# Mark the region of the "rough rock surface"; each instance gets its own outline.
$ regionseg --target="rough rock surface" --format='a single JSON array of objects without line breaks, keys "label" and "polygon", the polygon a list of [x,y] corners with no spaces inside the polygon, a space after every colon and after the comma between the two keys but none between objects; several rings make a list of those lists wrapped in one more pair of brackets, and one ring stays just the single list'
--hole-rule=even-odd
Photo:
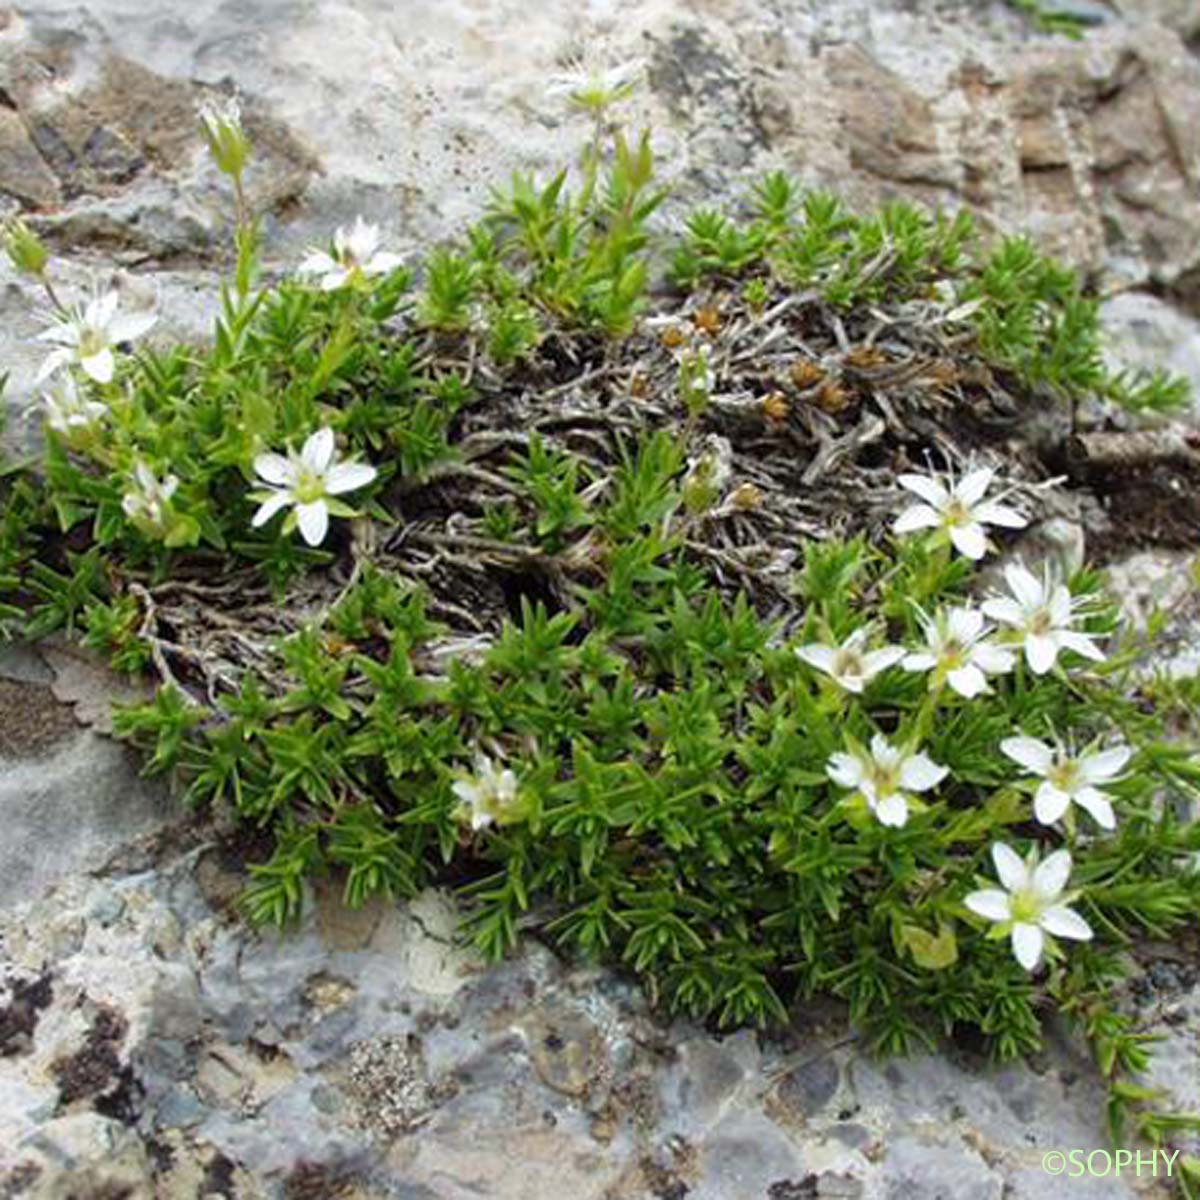
[{"label": "rough rock surface", "polygon": [[[1104,1147],[1101,1089],[1080,1047],[1062,1035],[1036,1065],[991,1071],[964,1050],[879,1065],[852,1042],[837,1010],[806,1009],[785,1038],[725,1037],[651,1020],[639,995],[613,974],[566,968],[538,945],[488,971],[449,944],[454,912],[442,895],[348,914],[329,896],[314,897],[298,935],[256,939],[233,918],[235,851],[134,775],[133,760],[97,733],[113,683],[73,654],[7,650],[0,679],[0,1197],[260,1197],[778,1200],[815,1197],[1094,1197],[1167,1195],[1162,1179],[1051,1179],[1040,1168],[1046,1150]],[[583,129],[543,87],[568,56],[587,49],[606,64],[637,55],[647,62],[647,86],[626,108],[631,124],[647,121],[681,200],[722,194],[734,179],[777,164],[861,202],[901,195],[950,206],[967,203],[999,229],[1024,229],[1123,292],[1105,306],[1119,361],[1164,363],[1200,381],[1200,255],[1200,4],[1195,0],[1064,1],[1092,23],[1084,42],[1038,37],[1005,4],[958,0],[591,0],[571,7],[500,0],[91,0],[88,5],[38,0],[0,10],[0,209],[26,211],[55,247],[64,287],[116,279],[133,304],[160,308],[160,336],[202,338],[216,306],[215,272],[227,258],[228,196],[201,152],[192,110],[201,97],[238,90],[256,146],[250,198],[265,213],[269,269],[290,270],[303,247],[360,212],[384,225],[391,245],[416,246],[452,232],[511,168],[546,170],[572,158]],[[1200,1106],[1200,992],[1194,948],[1172,946],[1151,957],[1134,990],[1145,1028],[1168,1038],[1153,1075],[1182,1106]],[[1195,629],[1181,556],[1144,555],[1125,565],[1119,587],[1134,618],[1155,598],[1176,601],[1182,670]],[[38,355],[30,289],[6,276],[0,296],[0,354],[12,373],[10,396],[27,408]]]}]

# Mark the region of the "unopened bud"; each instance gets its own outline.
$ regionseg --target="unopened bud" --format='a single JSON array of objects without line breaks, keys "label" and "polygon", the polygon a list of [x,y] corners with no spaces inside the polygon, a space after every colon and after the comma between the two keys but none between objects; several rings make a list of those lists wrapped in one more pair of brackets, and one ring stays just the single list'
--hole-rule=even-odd
[{"label": "unopened bud", "polygon": [[6,223],[3,232],[4,248],[14,268],[18,271],[39,277],[43,275],[48,257],[48,251],[42,242],[22,219],[14,218]]},{"label": "unopened bud", "polygon": [[236,98],[229,98],[222,102],[206,101],[199,108],[199,117],[203,133],[213,160],[220,171],[234,178],[241,176],[250,153],[250,143],[241,123],[240,105]]}]

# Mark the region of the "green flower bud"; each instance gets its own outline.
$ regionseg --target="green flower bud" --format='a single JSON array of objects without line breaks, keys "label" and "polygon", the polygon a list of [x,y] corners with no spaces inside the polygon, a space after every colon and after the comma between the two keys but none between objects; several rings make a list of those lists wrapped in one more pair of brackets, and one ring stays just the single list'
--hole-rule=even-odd
[{"label": "green flower bud", "polygon": [[214,162],[220,171],[234,178],[240,178],[250,154],[250,143],[241,123],[240,105],[236,98],[230,98],[221,103],[208,101],[201,105],[199,115],[203,134]]},{"label": "green flower bud", "polygon": [[48,250],[37,236],[21,218],[14,218],[6,223],[3,230],[4,248],[14,268],[18,271],[38,277],[42,277],[48,258]]}]

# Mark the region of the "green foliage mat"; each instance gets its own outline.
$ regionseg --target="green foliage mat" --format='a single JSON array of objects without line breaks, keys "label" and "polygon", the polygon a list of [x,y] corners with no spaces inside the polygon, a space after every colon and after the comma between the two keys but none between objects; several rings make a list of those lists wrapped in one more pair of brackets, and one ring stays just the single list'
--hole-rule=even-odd
[{"label": "green foliage mat", "polygon": [[[1135,1112],[1139,1131],[1162,1142],[1191,1119],[1159,1112],[1133,1078],[1146,1062],[1145,1040],[1114,1000],[1138,938],[1172,936],[1200,912],[1200,828],[1188,820],[1199,776],[1187,744],[1162,740],[1188,689],[1131,677],[1137,646],[1119,634],[1095,573],[1076,571],[1066,624],[1107,653],[1099,662],[1061,646],[1052,670],[1033,671],[1015,641],[1009,667],[973,697],[897,659],[852,686],[813,662],[854,636],[917,651],[936,613],[995,592],[941,533],[895,538],[899,472],[986,464],[1004,472],[1012,501],[1036,516],[1047,469],[1029,449],[1009,455],[1014,423],[1029,409],[1099,395],[1137,409],[1168,409],[1186,399],[1176,379],[1113,377],[1102,368],[1094,297],[1021,237],[988,244],[969,223],[895,203],[865,217],[771,174],[736,211],[698,210],[670,239],[651,236],[659,192],[648,140],[589,146],[576,188],[517,177],[457,245],[434,250],[417,274],[384,262],[362,230],[315,254],[308,277],[259,286],[257,225],[244,211],[236,114],[214,115],[213,153],[238,185],[237,264],[212,345],[114,351],[108,374],[107,311],[57,308],[65,348],[41,464],[7,469],[0,556],[6,629],[30,637],[65,628],[124,670],[158,676],[156,699],[118,713],[117,732],[147,749],[147,772],[179,780],[191,805],[234,812],[275,839],[244,900],[250,918],[285,924],[301,912],[306,878],[334,871],[351,906],[450,880],[459,886],[476,946],[499,957],[528,929],[570,952],[626,964],[660,1005],[727,1026],[782,1021],[805,996],[836,995],[880,1051],[970,1033],[1007,1058],[1037,1049],[1043,1016],[1062,1011],[1087,1033],[1113,1086],[1113,1123]],[[1070,852],[1069,902],[1093,936],[1063,942],[1049,922],[1035,970],[1014,959],[1007,923],[981,917],[977,893],[996,889],[997,842],[1035,857]],[[1034,818],[1035,780],[1001,746],[1018,733],[1086,751],[1128,746],[1129,767],[1102,787],[1117,813],[1110,831],[1076,805],[1048,824]],[[939,768],[936,786],[897,769],[855,789],[837,781],[876,737]],[[57,299],[31,232],[11,226],[9,254]],[[338,497],[320,491],[328,450],[349,485]],[[1040,919],[1035,896],[1013,893],[1013,914]],[[905,820],[882,819],[904,784]]]}]

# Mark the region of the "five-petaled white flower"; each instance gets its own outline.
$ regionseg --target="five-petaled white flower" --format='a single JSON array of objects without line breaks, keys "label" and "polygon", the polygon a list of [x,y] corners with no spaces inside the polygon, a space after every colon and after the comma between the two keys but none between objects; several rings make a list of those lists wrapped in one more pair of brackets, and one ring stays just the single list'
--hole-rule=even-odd
[{"label": "five-petaled white flower", "polygon": [[924,503],[913,505],[900,514],[893,525],[894,532],[902,534],[924,529],[937,529],[945,532],[956,549],[970,559],[979,560],[985,555],[989,544],[984,527],[990,525],[1016,529],[1023,528],[1028,522],[1018,511],[996,501],[985,501],[984,496],[995,474],[990,468],[979,468],[956,482],[949,475],[944,482],[937,477],[917,474],[901,474],[897,481],[901,486],[919,496]]},{"label": "five-petaled white flower", "polygon": [[1000,882],[1005,890],[987,889],[971,892],[963,901],[973,913],[1009,928],[1013,952],[1019,963],[1028,970],[1034,970],[1042,957],[1046,935],[1086,941],[1092,938],[1092,930],[1084,919],[1060,900],[1071,870],[1071,856],[1067,850],[1057,850],[1038,865],[1036,848],[1024,862],[1013,849],[1001,842],[992,845],[992,856]]},{"label": "five-petaled white flower", "polygon": [[1131,758],[1132,752],[1128,746],[1118,746],[1105,750],[1077,755],[1062,746],[1052,746],[1031,737],[1018,736],[1002,740],[1000,748],[1005,755],[1042,779],[1034,798],[1034,814],[1040,823],[1049,825],[1061,818],[1073,802],[1087,811],[1100,826],[1108,830],[1115,828],[1116,821],[1111,801],[1096,785],[1113,781]]},{"label": "five-petaled white flower", "polygon": [[111,381],[115,369],[114,345],[142,336],[158,319],[151,313],[118,314],[119,296],[114,290],[101,296],[97,295],[85,304],[77,304],[59,315],[50,327],[37,335],[38,339],[50,342],[57,347],[49,355],[38,372],[37,381],[41,382],[58,369],[68,364],[78,364],[89,377],[102,384]]},{"label": "five-petaled white flower", "polygon": [[51,390],[43,395],[47,421],[51,428],[64,435],[69,435],[75,430],[89,427],[100,421],[109,411],[107,404],[87,399],[78,388],[75,380],[70,374],[63,374],[56,382]]},{"label": "five-petaled white flower", "polygon": [[399,255],[379,250],[380,233],[377,226],[366,223],[360,214],[349,231],[344,227],[337,228],[333,240],[333,254],[315,247],[311,249],[299,268],[302,273],[321,275],[320,288],[327,291],[338,289],[353,279],[385,274],[396,269],[403,262]]},{"label": "five-petaled white flower", "polygon": [[326,427],[309,436],[299,454],[262,453],[254,459],[254,470],[271,487],[252,495],[262,503],[252,519],[252,527],[259,527],[287,505],[295,505],[294,515],[290,514],[284,526],[284,532],[289,532],[297,523],[305,541],[312,546],[319,545],[326,536],[330,511],[340,515],[354,515],[332,497],[364,487],[375,479],[377,471],[368,464],[336,461],[333,429]]},{"label": "five-petaled white flower", "polygon": [[122,503],[123,512],[132,519],[142,521],[153,526],[162,526],[167,504],[177,489],[179,481],[173,474],[167,474],[161,482],[143,462],[137,462],[134,471],[134,489],[123,496]]},{"label": "five-petaled white flower", "polygon": [[477,831],[495,822],[516,815],[518,787],[517,777],[510,768],[501,768],[482,753],[477,753],[475,761],[475,776],[471,779],[459,780],[452,785],[452,790],[462,803],[457,811],[459,819],[468,821],[472,830]]},{"label": "five-petaled white flower", "polygon": [[908,815],[908,793],[926,791],[938,785],[948,773],[948,768],[935,763],[924,754],[893,746],[879,733],[872,737],[869,751],[850,740],[850,752],[839,752],[831,755],[826,768],[828,776],[842,787],[855,790],[862,795],[870,809],[883,825],[899,827],[905,825]]},{"label": "five-petaled white flower", "polygon": [[991,630],[985,627],[983,613],[963,606],[940,611],[932,618],[920,613],[926,636],[926,649],[905,655],[902,666],[911,671],[932,671],[930,686],[936,688],[946,681],[954,691],[969,699],[989,690],[986,674],[1002,674],[1013,669],[1015,660],[1010,652],[986,640]]},{"label": "five-petaled white flower", "polygon": [[870,632],[868,627],[859,627],[840,645],[812,643],[796,648],[795,652],[800,659],[831,677],[841,688],[859,695],[872,678],[900,660],[906,654],[902,647],[886,646],[866,652],[864,644]]},{"label": "five-petaled white flower", "polygon": [[1093,636],[1073,629],[1073,622],[1087,601],[1073,598],[1064,583],[1051,584],[1048,568],[1040,581],[1024,566],[1014,563],[1006,567],[1004,574],[1011,593],[1011,597],[995,597],[984,602],[981,607],[985,615],[1010,627],[1014,632],[1016,642],[1023,645],[1026,662],[1035,674],[1044,674],[1054,666],[1061,651],[1071,650],[1095,661],[1103,661],[1104,655],[1093,643]]}]

